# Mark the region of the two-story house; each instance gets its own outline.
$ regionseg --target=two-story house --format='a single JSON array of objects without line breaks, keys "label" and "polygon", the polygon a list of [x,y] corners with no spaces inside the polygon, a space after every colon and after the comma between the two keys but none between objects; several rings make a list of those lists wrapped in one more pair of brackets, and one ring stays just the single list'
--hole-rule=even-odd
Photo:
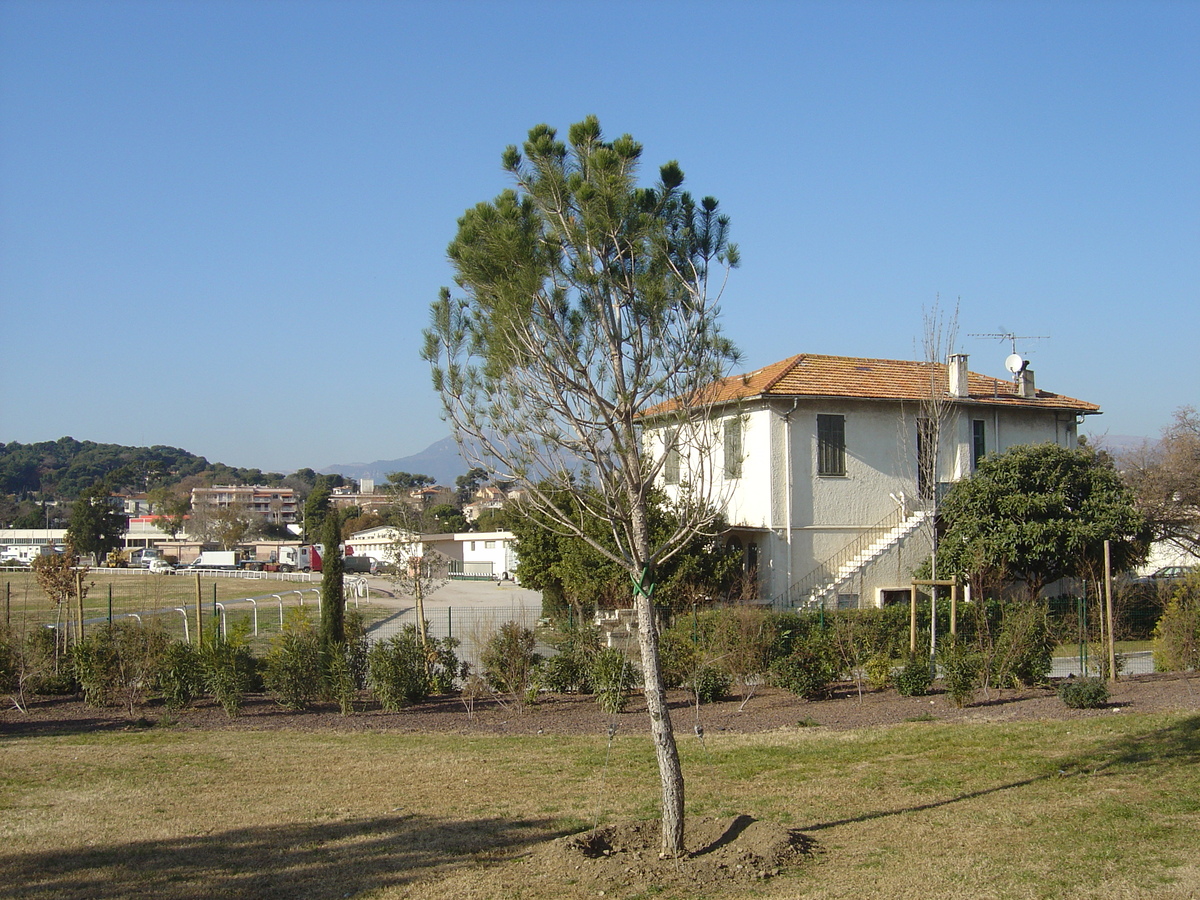
[{"label": "two-story house", "polygon": [[[713,468],[731,546],[740,547],[759,596],[786,605],[871,606],[906,597],[915,569],[931,555],[934,505],[946,485],[971,473],[983,454],[1002,451],[1014,445],[1047,442],[1073,448],[1083,416],[1100,413],[1097,405],[1035,388],[1032,371],[1024,367],[1011,381],[968,372],[966,355],[952,355],[947,364],[801,354],[744,375],[729,377],[716,386],[715,423],[722,460]],[[687,481],[687,459],[664,466],[666,486]]]}]

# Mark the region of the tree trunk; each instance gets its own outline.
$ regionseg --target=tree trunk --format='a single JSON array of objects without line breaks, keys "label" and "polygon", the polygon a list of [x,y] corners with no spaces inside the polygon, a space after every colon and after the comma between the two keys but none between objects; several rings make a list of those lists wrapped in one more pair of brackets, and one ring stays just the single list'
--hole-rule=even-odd
[{"label": "tree trunk", "polygon": [[662,795],[662,834],[661,857],[666,858],[677,858],[684,855],[684,784],[680,760],[673,732],[659,660],[657,627],[654,617],[652,599],[639,593],[635,599],[639,628],[639,640],[644,678],[644,689],[660,776]]},{"label": "tree trunk", "polygon": [[[666,697],[666,691],[661,671],[657,625],[654,614],[649,569],[643,569],[635,578],[634,602],[637,613],[639,642],[644,680],[644,690],[660,777],[662,796],[662,839],[660,857],[677,858],[684,856],[684,780]],[[633,527],[636,540],[645,552],[641,559],[648,557],[648,531],[644,515],[635,505]]]}]

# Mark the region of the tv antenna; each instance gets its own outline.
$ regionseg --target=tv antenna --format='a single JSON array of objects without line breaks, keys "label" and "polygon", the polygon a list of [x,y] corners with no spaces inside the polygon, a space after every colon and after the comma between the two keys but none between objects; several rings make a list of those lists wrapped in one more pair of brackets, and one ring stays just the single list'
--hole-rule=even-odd
[{"label": "tv antenna", "polygon": [[1050,336],[1023,336],[1010,332],[1002,333],[982,333],[968,334],[969,337],[1004,340],[1010,341],[1011,354],[1005,359],[1005,368],[1016,378],[1028,367],[1028,360],[1024,359],[1016,350],[1016,341],[1049,339]]}]

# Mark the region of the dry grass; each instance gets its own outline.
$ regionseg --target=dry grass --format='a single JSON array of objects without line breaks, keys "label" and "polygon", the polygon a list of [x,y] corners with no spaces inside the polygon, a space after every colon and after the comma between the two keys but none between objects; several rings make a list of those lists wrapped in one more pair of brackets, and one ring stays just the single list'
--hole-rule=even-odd
[{"label": "dry grass", "polygon": [[[2,740],[0,896],[31,898],[151,897],[186,900],[216,897],[549,898],[596,897],[596,884],[538,849],[545,841],[606,821],[654,816],[658,779],[648,741],[619,735],[608,755],[604,738],[224,732],[185,732],[159,727]],[[834,733],[799,728],[758,736],[717,736],[683,742],[690,816],[746,814],[801,830],[817,842],[819,854],[796,872],[758,884],[689,890],[616,880],[604,887],[607,897],[922,897],[1185,898],[1200,894],[1196,833],[1200,820],[1200,717],[1190,714],[1015,725],[920,724]]]},{"label": "dry grass", "polygon": [[[194,628],[196,593],[196,574],[184,572],[172,575],[157,575],[129,570],[92,569],[85,580],[93,583],[84,602],[85,619],[93,622],[108,618],[110,589],[113,619],[118,620],[136,613],[145,624],[157,624],[179,640],[184,636],[183,615],[174,610],[178,607],[188,608],[189,628]],[[226,619],[229,629],[240,624],[249,631],[252,620],[252,606],[243,598],[257,598],[260,633],[266,636],[280,631],[279,607],[272,595],[278,594],[287,609],[302,604],[315,615],[321,575],[311,576],[312,581],[281,581],[262,578],[237,578],[202,574],[200,579],[206,630],[213,626],[214,601],[226,605]],[[7,592],[9,624],[19,633],[55,622],[67,616],[67,611],[58,612],[39,587],[32,571],[0,572],[0,603]],[[369,620],[387,615],[387,611],[368,607],[364,600],[363,610]],[[70,614],[74,614],[74,598]]]}]

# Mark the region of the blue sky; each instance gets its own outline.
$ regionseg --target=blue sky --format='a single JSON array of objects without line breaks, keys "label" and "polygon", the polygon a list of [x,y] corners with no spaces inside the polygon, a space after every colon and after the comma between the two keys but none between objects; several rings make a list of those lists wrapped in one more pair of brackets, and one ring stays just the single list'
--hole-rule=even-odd
[{"label": "blue sky", "polygon": [[1177,408],[1200,400],[1200,4],[1189,2],[602,3],[78,2],[4,0],[0,20],[0,441],[82,440],[179,446],[217,461],[278,471],[409,456],[448,434],[418,351],[429,304],[451,276],[444,252],[463,210],[508,186],[499,154],[539,122],[565,127],[594,112],[611,138],[627,131],[644,144],[647,182],[667,159],[679,159],[694,193],[716,195],[731,218],[743,260],[724,294],[724,323],[751,369],[802,352],[919,359],[924,310],[959,303],[958,344],[974,370],[1001,376],[1008,343],[968,335],[1007,332],[1049,338],[1018,342],[1044,388],[1101,404],[1088,433],[1156,436]]}]

